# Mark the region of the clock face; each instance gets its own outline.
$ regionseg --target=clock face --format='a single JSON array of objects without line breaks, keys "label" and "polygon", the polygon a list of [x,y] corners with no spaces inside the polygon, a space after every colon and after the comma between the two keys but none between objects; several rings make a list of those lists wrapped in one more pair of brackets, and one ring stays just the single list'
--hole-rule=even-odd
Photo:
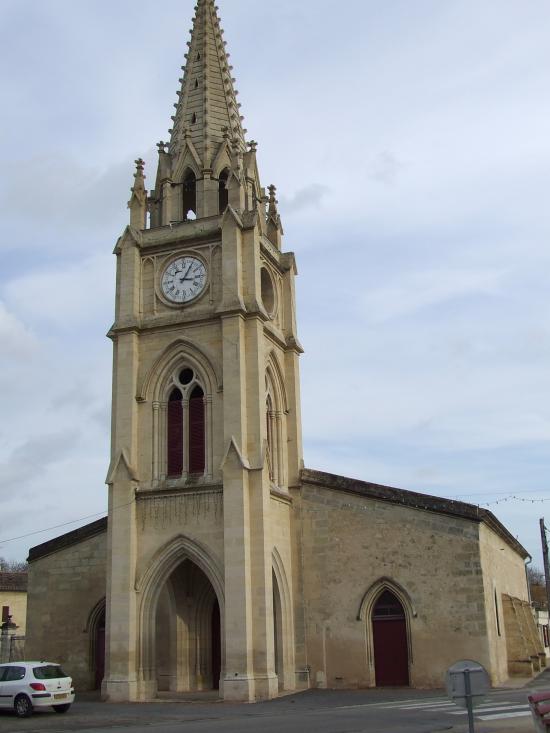
[{"label": "clock face", "polygon": [[186,303],[196,298],[203,290],[206,284],[207,278],[207,273],[205,265],[200,259],[190,256],[183,256],[172,261],[165,270],[161,282],[162,292],[167,299],[175,303]]}]

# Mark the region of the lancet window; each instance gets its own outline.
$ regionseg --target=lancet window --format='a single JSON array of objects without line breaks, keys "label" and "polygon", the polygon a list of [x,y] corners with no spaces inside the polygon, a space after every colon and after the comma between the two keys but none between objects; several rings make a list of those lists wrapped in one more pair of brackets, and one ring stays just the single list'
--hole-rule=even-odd
[{"label": "lancet window", "polygon": [[183,220],[195,219],[197,212],[196,178],[196,177],[193,171],[188,170],[183,181],[182,187]]},{"label": "lancet window", "polygon": [[228,205],[228,187],[229,169],[225,169],[220,173],[219,180],[219,213],[223,213]]},{"label": "lancet window", "polygon": [[283,486],[285,482],[283,463],[283,419],[282,412],[278,407],[277,396],[270,379],[266,377],[266,424],[267,446],[267,461],[270,481],[277,486]]},{"label": "lancet window", "polygon": [[171,479],[192,476],[202,476],[206,473],[207,407],[204,390],[192,369],[184,368],[172,379],[172,386],[165,405],[166,435],[165,445],[166,449],[166,476]]}]

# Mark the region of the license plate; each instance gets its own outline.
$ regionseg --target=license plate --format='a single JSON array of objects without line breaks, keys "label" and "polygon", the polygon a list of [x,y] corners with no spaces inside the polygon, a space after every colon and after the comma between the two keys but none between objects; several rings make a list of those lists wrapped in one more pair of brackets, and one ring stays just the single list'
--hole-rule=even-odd
[{"label": "license plate", "polygon": [[58,700],[59,699],[63,699],[67,698],[67,694],[65,693],[61,693],[63,694],[54,694],[54,699]]}]

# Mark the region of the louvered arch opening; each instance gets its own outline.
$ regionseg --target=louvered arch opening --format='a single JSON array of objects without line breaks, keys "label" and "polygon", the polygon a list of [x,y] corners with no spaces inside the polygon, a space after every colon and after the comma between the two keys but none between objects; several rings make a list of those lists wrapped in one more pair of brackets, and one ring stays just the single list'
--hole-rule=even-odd
[{"label": "louvered arch opening", "polygon": [[190,396],[189,403],[189,474],[200,474],[204,473],[205,467],[205,416],[204,393],[201,387],[197,385],[194,388]]},{"label": "louvered arch opening", "polygon": [[181,476],[183,468],[183,414],[182,393],[178,388],[174,388],[170,394],[167,409],[167,472],[169,477]]},{"label": "louvered arch opening", "polygon": [[227,189],[229,174],[229,169],[225,169],[220,173],[219,180],[219,213],[223,213],[228,205],[228,187]]},{"label": "louvered arch opening", "polygon": [[183,209],[183,216],[184,220],[193,219],[196,217],[197,211],[196,179],[194,172],[189,169],[186,172],[182,185]]}]

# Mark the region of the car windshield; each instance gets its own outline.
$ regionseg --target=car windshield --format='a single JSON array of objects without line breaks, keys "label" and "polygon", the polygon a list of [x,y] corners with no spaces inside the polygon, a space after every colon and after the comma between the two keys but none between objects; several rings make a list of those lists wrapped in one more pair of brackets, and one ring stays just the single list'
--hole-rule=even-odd
[{"label": "car windshield", "polygon": [[65,678],[67,675],[63,671],[61,667],[57,665],[44,665],[39,667],[35,667],[33,670],[34,675],[36,679],[52,679]]}]

